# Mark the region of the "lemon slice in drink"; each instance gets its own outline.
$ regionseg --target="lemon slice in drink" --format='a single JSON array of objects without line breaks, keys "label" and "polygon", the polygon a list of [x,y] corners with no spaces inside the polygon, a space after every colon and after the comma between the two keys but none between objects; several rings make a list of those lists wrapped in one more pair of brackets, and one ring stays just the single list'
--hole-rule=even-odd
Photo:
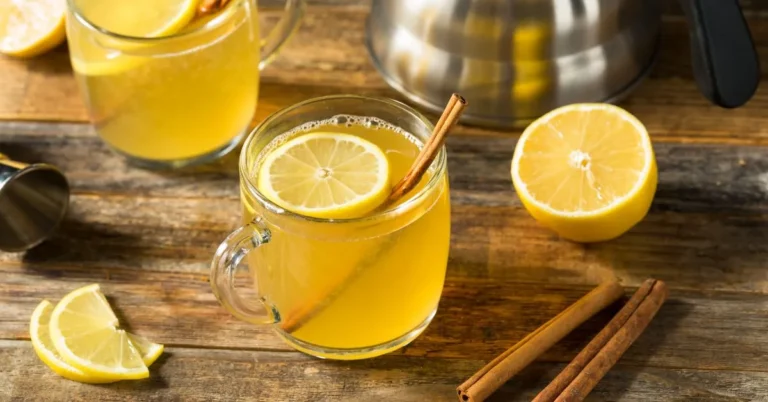
[{"label": "lemon slice in drink", "polygon": [[[89,375],[65,362],[58,353],[53,345],[49,330],[50,317],[55,306],[47,300],[43,300],[34,311],[30,320],[30,338],[34,349],[39,358],[50,368],[62,377],[72,380],[85,383],[107,383],[117,381],[114,379],[107,379]],[[137,335],[128,334],[129,339],[139,352],[145,365],[149,366],[157,360],[164,350],[163,345],[150,342],[146,339]]]},{"label": "lemon slice in drink", "polygon": [[32,57],[43,53],[62,43],[65,38],[65,23],[66,1],[62,0],[30,0],[16,1],[6,0],[0,2],[0,52],[14,57]]},{"label": "lemon slice in drink", "polygon": [[631,228],[647,214],[655,192],[657,181],[657,168],[649,135],[640,121],[621,108],[606,104],[574,104],[557,109],[543,116],[527,127],[517,144],[512,161],[512,178],[516,191],[524,206],[534,218],[566,238],[582,242],[602,241],[617,237]]},{"label": "lemon slice in drink", "polygon": [[[149,38],[173,35],[179,32],[189,25],[195,15],[199,0],[134,0],[130,1],[74,0],[80,13],[89,23],[103,28],[110,32],[136,38]],[[141,48],[146,54],[146,48],[154,45],[126,39],[116,38],[92,31],[81,23],[72,24],[69,35],[69,41],[76,45],[70,45],[73,68],[80,74],[92,76],[114,75],[131,69],[141,65],[149,59],[149,54],[133,55]]]},{"label": "lemon slice in drink", "polygon": [[126,36],[147,38],[165,36],[175,34],[188,25],[195,15],[199,0],[142,0],[120,1],[88,0],[74,0],[75,5],[81,15],[91,23],[113,33]]},{"label": "lemon slice in drink", "polygon": [[131,342],[127,333],[123,330],[117,328],[118,321],[98,285],[94,284],[76,290],[65,296],[56,306],[51,314],[50,327],[50,335],[56,350],[65,362],[91,376],[114,380],[147,378],[148,370],[138,350]]},{"label": "lemon slice in drink", "polygon": [[260,168],[258,178],[258,188],[265,196],[287,210],[311,217],[331,219],[343,219],[363,216],[384,203],[390,191],[388,158],[379,147],[369,141],[353,135],[332,133],[313,133],[294,138],[283,144],[266,156]]}]

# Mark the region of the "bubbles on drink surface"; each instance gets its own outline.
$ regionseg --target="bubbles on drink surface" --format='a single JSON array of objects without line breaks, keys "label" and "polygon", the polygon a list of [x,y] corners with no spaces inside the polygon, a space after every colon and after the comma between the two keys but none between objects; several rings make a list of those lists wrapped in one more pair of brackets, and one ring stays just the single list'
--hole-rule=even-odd
[{"label": "bubbles on drink surface", "polygon": [[[310,121],[302,124],[276,137],[261,150],[254,166],[259,167],[264,157],[283,144],[294,137],[315,132],[335,132],[352,134],[370,140],[380,147],[388,155],[395,153],[404,155],[414,150],[418,152],[423,146],[423,142],[414,135],[395,125],[377,117],[340,114],[326,119]],[[411,144],[415,145],[415,148],[398,146],[391,141],[393,138],[404,139]],[[377,132],[386,133],[383,141],[373,137],[379,137]]]}]

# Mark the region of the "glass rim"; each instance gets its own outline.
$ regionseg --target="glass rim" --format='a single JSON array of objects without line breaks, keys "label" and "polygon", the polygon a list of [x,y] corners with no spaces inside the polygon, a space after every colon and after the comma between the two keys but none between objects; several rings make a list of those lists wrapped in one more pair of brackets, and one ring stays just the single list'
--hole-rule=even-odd
[{"label": "glass rim", "polygon": [[[317,223],[344,224],[378,221],[385,221],[400,215],[419,203],[443,181],[447,168],[447,158],[445,144],[441,147],[435,159],[432,163],[435,172],[423,188],[399,205],[371,215],[355,218],[330,219],[311,217],[287,210],[273,202],[258,190],[253,178],[246,175],[249,159],[249,150],[260,134],[269,124],[279,119],[287,113],[296,109],[320,102],[332,100],[353,99],[382,103],[396,108],[415,118],[425,125],[430,136],[434,129],[434,125],[422,114],[408,105],[393,99],[382,97],[345,94],[316,97],[286,107],[270,115],[250,132],[242,147],[239,163],[239,175],[241,179],[241,183],[245,183],[247,190],[254,198],[271,212],[290,218]],[[418,139],[426,143],[426,139]]]},{"label": "glass rim", "polygon": [[182,38],[203,32],[207,32],[221,25],[233,15],[237,7],[246,0],[234,0],[234,4],[229,6],[209,21],[197,28],[169,35],[154,37],[149,37],[128,35],[114,32],[93,22],[84,15],[80,9],[75,3],[78,0],[66,0],[68,10],[70,11],[80,24],[84,25],[88,29],[113,38],[127,41],[153,43],[160,42],[165,40]]}]

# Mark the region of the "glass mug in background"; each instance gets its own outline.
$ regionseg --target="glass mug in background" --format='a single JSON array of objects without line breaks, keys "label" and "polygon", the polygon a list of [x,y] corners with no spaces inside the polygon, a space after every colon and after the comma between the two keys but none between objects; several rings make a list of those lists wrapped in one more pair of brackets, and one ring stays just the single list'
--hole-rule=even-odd
[{"label": "glass mug in background", "polygon": [[[401,128],[423,144],[430,136],[433,126],[426,118],[408,106],[393,100],[342,95],[312,99],[285,109],[269,117],[250,134],[243,147],[239,164],[241,197],[244,213],[244,225],[233,232],[218,248],[212,265],[211,282],[214,293],[225,308],[244,321],[260,324],[270,324],[285,341],[298,350],[320,357],[349,360],[378,356],[406,345],[424,330],[435,314],[444,283],[450,240],[450,211],[445,149],[440,151],[423,183],[402,202],[386,210],[359,218],[330,220],[307,217],[284,210],[264,196],[257,188],[260,160],[287,138],[279,136],[299,126],[307,127],[307,131],[345,132],[375,141],[386,152],[401,152],[404,135],[384,129],[374,132],[370,125],[355,126],[356,117],[374,117]],[[244,301],[236,292],[234,282],[238,264],[247,256],[249,270],[261,303]],[[408,167],[403,156],[392,156],[399,166],[389,165],[392,175],[403,175],[419,152],[411,142]],[[335,126],[317,124],[335,118]],[[390,178],[396,182],[401,176]]]},{"label": "glass mug in background", "polygon": [[179,167],[207,162],[223,155],[234,148],[245,133],[255,111],[258,95],[259,73],[295,29],[303,12],[303,0],[286,0],[286,14],[264,41],[260,41],[258,14],[255,0],[232,0],[229,5],[216,14],[193,21],[178,33],[157,37],[131,37],[112,32],[109,28],[96,25],[89,18],[108,12],[102,0],[68,0],[67,32],[71,62],[88,111],[97,133],[109,146],[139,165],[152,168]]}]

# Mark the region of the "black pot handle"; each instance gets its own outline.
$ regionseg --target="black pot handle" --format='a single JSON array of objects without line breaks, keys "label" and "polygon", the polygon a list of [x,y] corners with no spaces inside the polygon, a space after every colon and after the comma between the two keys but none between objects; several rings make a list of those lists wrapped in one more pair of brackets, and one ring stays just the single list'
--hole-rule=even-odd
[{"label": "black pot handle", "polygon": [[694,74],[700,90],[711,102],[725,108],[734,108],[742,105],[748,101],[756,91],[760,78],[760,67],[751,35],[737,0],[680,0],[688,19],[691,43]]}]

